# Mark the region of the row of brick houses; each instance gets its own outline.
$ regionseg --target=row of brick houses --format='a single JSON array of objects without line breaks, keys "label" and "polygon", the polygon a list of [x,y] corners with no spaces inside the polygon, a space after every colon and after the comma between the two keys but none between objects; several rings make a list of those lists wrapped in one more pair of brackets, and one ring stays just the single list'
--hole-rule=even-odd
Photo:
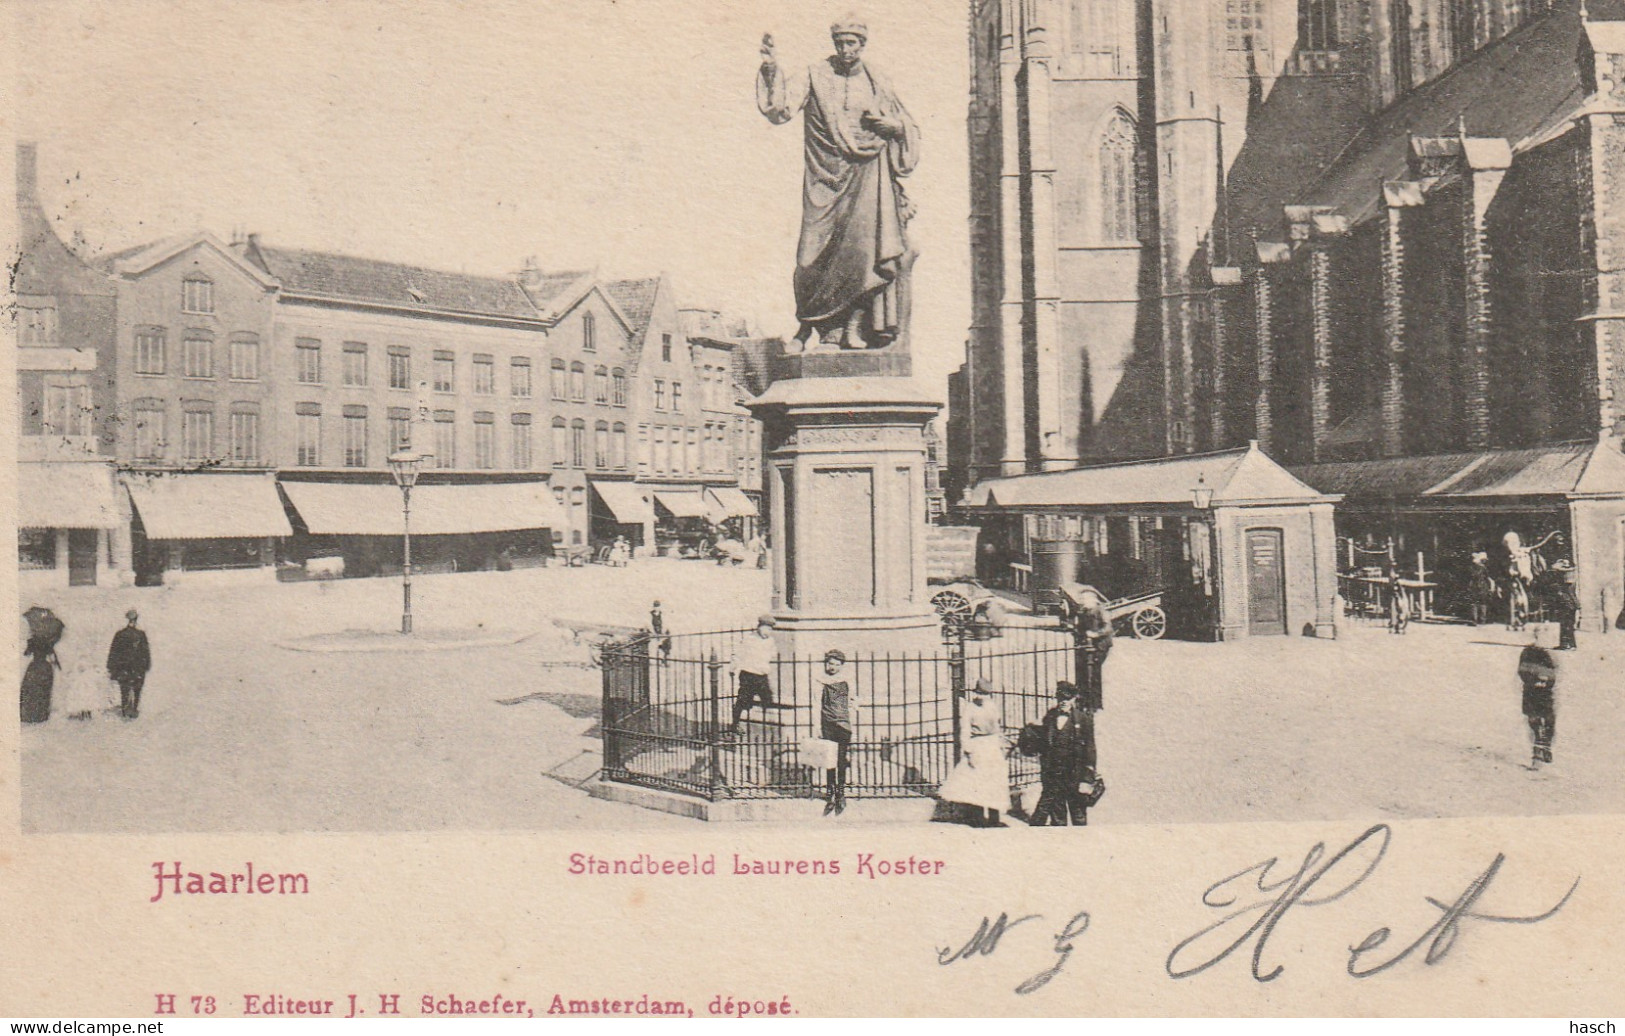
[{"label": "row of brick houses", "polygon": [[531,260],[512,276],[480,276],[281,246],[249,235],[227,242],[202,232],[145,244],[86,261],[58,239],[37,199],[34,147],[18,147],[18,205],[24,252],[19,270],[19,388],[22,406],[22,564],[29,578],[55,584],[133,578],[137,583],[175,582],[179,572],[303,570],[311,562],[361,575],[393,569],[399,563],[401,510],[386,458],[404,449],[431,454],[414,497],[414,562],[461,569],[590,550],[621,536],[646,549],[673,550],[718,532],[751,536],[760,492],[760,436],[731,363],[734,342],[713,313],[692,339],[666,277],[616,282],[587,271],[546,273]]}]

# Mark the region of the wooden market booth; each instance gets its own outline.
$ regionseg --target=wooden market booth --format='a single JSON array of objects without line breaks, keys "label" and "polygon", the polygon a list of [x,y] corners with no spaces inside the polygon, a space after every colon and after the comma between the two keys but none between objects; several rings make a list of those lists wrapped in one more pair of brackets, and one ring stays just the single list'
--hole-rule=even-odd
[{"label": "wooden market booth", "polygon": [[1443,615],[1468,615],[1472,554],[1487,553],[1491,575],[1500,580],[1506,573],[1509,559],[1502,540],[1515,531],[1525,547],[1544,543],[1539,552],[1545,563],[1572,560],[1583,629],[1602,630],[1619,615],[1625,583],[1625,455],[1608,443],[1580,442],[1511,450],[1493,450],[1311,465],[1293,469],[1294,475],[1321,491],[1340,495],[1336,518],[1345,584],[1374,556],[1380,564],[1391,550],[1401,577],[1426,589],[1428,609]]},{"label": "wooden market booth", "polygon": [[1070,580],[1094,585],[1113,600],[1160,590],[1174,635],[1195,639],[1233,639],[1244,636],[1306,633],[1326,637],[1335,636],[1336,561],[1333,510],[1338,498],[1310,488],[1252,444],[1242,449],[1088,467],[987,480],[972,487],[961,511],[982,526],[979,577],[998,586],[1028,581],[1036,609],[1054,604],[1055,588]]}]

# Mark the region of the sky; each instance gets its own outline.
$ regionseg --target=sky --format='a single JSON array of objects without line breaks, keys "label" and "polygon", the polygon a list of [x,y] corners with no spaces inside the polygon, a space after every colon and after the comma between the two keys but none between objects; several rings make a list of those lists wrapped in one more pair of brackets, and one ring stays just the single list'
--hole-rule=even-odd
[{"label": "sky", "polygon": [[[238,228],[279,244],[484,274],[512,273],[530,255],[545,269],[597,269],[610,278],[670,273],[680,303],[748,317],[767,335],[795,331],[791,277],[800,216],[801,124],[774,127],[756,112],[753,89],[762,32],[773,32],[784,65],[810,64],[829,53],[828,26],[852,5],[768,0],[466,0],[460,3],[383,0],[101,0],[11,0],[6,5],[18,74],[10,120],[18,138],[38,142],[43,204],[68,237],[77,229],[97,252],[203,228],[225,238]],[[920,211],[910,229],[918,252],[912,349],[922,386],[945,395],[944,377],[962,361],[969,311],[965,11],[950,0],[889,0],[857,9],[871,27],[867,58],[887,72],[922,130],[923,158],[908,187]]]}]

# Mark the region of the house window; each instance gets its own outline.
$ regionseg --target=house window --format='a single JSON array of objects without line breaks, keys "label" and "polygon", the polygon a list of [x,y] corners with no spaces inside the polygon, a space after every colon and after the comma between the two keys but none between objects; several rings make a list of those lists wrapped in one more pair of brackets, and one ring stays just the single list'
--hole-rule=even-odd
[{"label": "house window", "polygon": [[671,386],[671,398],[672,412],[677,413],[682,413],[682,383],[674,381]]},{"label": "house window", "polygon": [[433,390],[438,393],[452,393],[455,388],[455,358],[452,352],[444,350],[435,350],[434,355],[434,379]]},{"label": "house window", "polygon": [[652,430],[652,446],[651,450],[652,466],[656,473],[665,473],[668,456],[666,447],[665,430],[664,426],[654,426]]},{"label": "house window", "polygon": [[529,470],[532,466],[531,414],[526,413],[514,413],[511,418],[512,440],[512,467],[516,470]]},{"label": "house window", "polygon": [[260,343],[257,335],[250,333],[238,333],[233,335],[230,345],[230,376],[232,380],[243,381],[254,381],[259,379],[259,353]]},{"label": "house window", "polygon": [[488,354],[475,354],[473,358],[473,391],[477,394],[489,395],[495,392],[494,358]]},{"label": "house window", "polygon": [[650,437],[650,426],[646,424],[640,424],[638,428],[638,465],[640,469],[646,471],[652,469],[653,459]]},{"label": "house window", "polygon": [[585,465],[586,435],[585,421],[579,418],[572,421],[570,427],[570,450],[571,466],[582,469]]},{"label": "house window", "polygon": [[596,352],[595,329],[595,315],[589,312],[582,315],[582,347],[585,352]]},{"label": "house window", "polygon": [[61,436],[88,436],[92,434],[92,423],[93,405],[89,385],[56,383],[45,385],[44,398],[43,430],[46,435]]},{"label": "house window", "polygon": [[610,400],[609,374],[607,368],[600,366],[595,369],[594,376],[594,394],[595,402],[600,405],[608,405]]},{"label": "house window", "polygon": [[556,359],[551,362],[551,394],[553,399],[562,401],[568,398],[568,378],[566,364],[562,359]]},{"label": "house window", "polygon": [[347,342],[343,344],[342,359],[342,382],[344,386],[363,387],[368,384],[367,355],[367,344],[360,342]]},{"label": "house window", "polygon": [[411,450],[411,427],[412,410],[404,407],[390,407],[387,417],[390,454]]},{"label": "house window", "polygon": [[213,455],[213,411],[205,409],[192,409],[183,412],[182,438],[183,459],[189,462],[202,462],[211,459]]},{"label": "house window", "polygon": [[437,409],[434,413],[434,433],[436,468],[449,469],[456,467],[456,449],[455,416],[453,411]]},{"label": "house window", "polygon": [[18,550],[19,568],[26,571],[53,570],[57,567],[57,530],[50,528],[19,528],[18,533]]},{"label": "house window", "polygon": [[183,366],[184,376],[190,378],[213,378],[213,336],[206,331],[188,330],[183,341]]},{"label": "house window", "polygon": [[625,470],[628,466],[628,452],[627,431],[624,423],[617,422],[613,425],[612,434],[612,462],[615,469]]},{"label": "house window", "polygon": [[1138,239],[1136,164],[1136,130],[1134,124],[1125,113],[1118,111],[1105,130],[1100,147],[1100,231],[1102,240],[1109,242],[1132,242]]},{"label": "house window", "polygon": [[477,412],[474,416],[474,435],[475,467],[484,470],[494,469],[495,465],[494,415],[489,412]]},{"label": "house window", "polygon": [[388,346],[389,388],[394,389],[408,390],[412,389],[410,348],[403,346]]},{"label": "house window", "polygon": [[344,466],[349,467],[367,467],[368,414],[366,406],[346,405],[343,411],[344,445]]},{"label": "house window", "polygon": [[697,473],[699,469],[699,442],[697,429],[690,427],[686,429],[684,441],[684,468],[686,473],[691,474]]},{"label": "house window", "polygon": [[213,282],[203,276],[191,276],[184,280],[182,286],[182,311],[187,313],[204,314],[211,314],[215,311],[213,295]]},{"label": "house window", "polygon": [[577,527],[571,529],[571,536],[572,544],[579,545],[583,542],[583,532],[579,527],[580,519],[576,517],[585,508],[585,487],[575,487],[570,490],[571,504],[571,524]]},{"label": "house window", "polygon": [[162,458],[165,441],[166,416],[164,406],[160,400],[137,400],[133,406],[134,426],[134,457],[138,460],[156,460]]},{"label": "house window", "polygon": [[1337,49],[1338,43],[1335,5],[1332,0],[1299,0],[1299,28],[1298,46],[1300,50],[1315,51],[1332,51]]},{"label": "house window", "polygon": [[609,467],[609,427],[607,422],[600,421],[595,424],[594,435],[594,468],[600,470]]},{"label": "house window", "polygon": [[661,349],[662,361],[669,363],[672,359],[672,354],[673,336],[669,333],[662,333],[661,338]]},{"label": "house window", "polygon": [[233,463],[241,465],[251,465],[259,462],[259,413],[251,411],[234,409],[230,416],[230,459]]},{"label": "house window", "polygon": [[166,365],[165,329],[160,327],[149,327],[137,330],[135,338],[135,370],[138,374],[161,375],[165,373]]},{"label": "house window", "polygon": [[571,364],[570,373],[570,398],[577,402],[584,402],[586,398],[586,377],[584,364],[576,362]]},{"label": "house window", "polygon": [[566,465],[568,458],[568,430],[566,421],[561,417],[553,419],[551,437],[551,462],[554,467],[562,467]]},{"label": "house window", "polygon": [[530,398],[532,394],[531,363],[529,357],[512,357],[510,361],[510,395],[515,398]]},{"label": "house window", "polygon": [[315,339],[301,338],[296,340],[297,379],[300,383],[311,384],[320,384],[322,379],[321,362],[321,342]]},{"label": "house window", "polygon": [[455,413],[449,410],[435,410],[433,414],[433,451],[434,467],[444,469],[455,468],[456,455]]},{"label": "house window", "polygon": [[46,346],[54,344],[57,339],[57,311],[53,302],[37,298],[20,298],[18,302],[18,342],[20,346]]},{"label": "house window", "polygon": [[617,368],[611,372],[612,394],[612,401],[614,406],[623,407],[627,406],[627,379],[624,370]]},{"label": "house window", "polygon": [[654,384],[654,410],[663,412],[666,408],[666,389],[664,380],[655,379]]},{"label": "house window", "polygon": [[303,403],[296,406],[296,463],[300,466],[319,466],[321,462],[320,404]]}]

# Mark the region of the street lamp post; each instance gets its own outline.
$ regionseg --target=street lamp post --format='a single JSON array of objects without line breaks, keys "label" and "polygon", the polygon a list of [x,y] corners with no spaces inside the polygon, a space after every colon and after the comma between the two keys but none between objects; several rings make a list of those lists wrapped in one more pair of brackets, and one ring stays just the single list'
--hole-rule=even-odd
[{"label": "street lamp post", "polygon": [[396,453],[388,457],[389,467],[397,485],[401,488],[403,495],[403,606],[401,629],[402,634],[410,634],[413,628],[411,583],[412,573],[410,527],[410,495],[420,473],[424,460],[423,455],[408,450]]}]

